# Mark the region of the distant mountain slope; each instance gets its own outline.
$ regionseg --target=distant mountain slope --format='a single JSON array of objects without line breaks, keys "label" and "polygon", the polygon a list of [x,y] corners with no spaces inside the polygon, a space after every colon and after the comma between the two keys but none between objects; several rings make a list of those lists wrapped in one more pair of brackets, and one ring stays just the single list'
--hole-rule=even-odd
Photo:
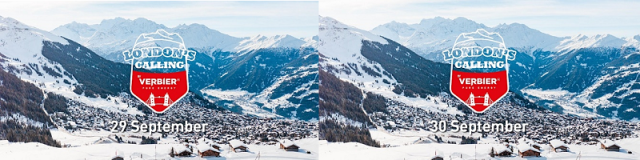
[{"label": "distant mountain slope", "polygon": [[105,59],[97,55],[90,50],[74,42],[42,30],[28,26],[10,18],[0,18],[1,29],[0,34],[0,41],[5,42],[1,44],[0,51],[3,55],[3,61],[0,65],[3,66],[4,70],[17,76],[24,81],[34,84],[46,92],[56,93],[83,103],[113,111],[134,114],[141,114],[134,106],[115,102],[125,100],[121,93],[128,94],[128,77],[130,70],[125,64],[119,64]]},{"label": "distant mountain slope", "polygon": [[448,76],[450,72],[450,65],[434,62],[421,57],[405,47],[393,41],[344,24],[328,17],[321,17],[319,50],[322,56],[320,62],[321,68],[341,79],[354,84],[365,92],[371,92],[413,106],[435,111],[462,114],[459,110],[447,104],[450,99],[448,87]]},{"label": "distant mountain slope", "polygon": [[318,57],[317,51],[313,48],[301,48],[297,49],[283,48],[274,48],[270,49],[260,49],[248,52],[242,55],[226,52],[213,52],[212,66],[206,67],[200,67],[200,65],[193,65],[191,71],[194,76],[203,73],[207,76],[214,76],[201,84],[209,84],[200,90],[204,95],[217,101],[219,105],[223,105],[233,111],[264,116],[270,116],[277,115],[285,117],[306,120],[317,120],[318,112],[318,71],[317,67]]},{"label": "distant mountain slope", "polygon": [[195,61],[190,61],[189,75],[190,81],[190,90],[214,101],[221,106],[236,112],[269,117],[282,117],[309,120],[317,119],[317,56],[316,45],[317,37],[311,37],[304,39],[298,38],[288,35],[265,36],[261,35],[239,38],[228,35],[199,24],[180,25],[171,29],[165,26],[143,18],[132,20],[120,18],[104,20],[99,24],[91,25],[75,23],[66,24],[55,29],[52,32],[79,42],[95,51],[99,55],[114,62],[123,62],[122,51],[131,48],[136,38],[142,33],[153,32],[158,29],[163,29],[180,34],[184,40],[187,47],[198,52]]},{"label": "distant mountain slope", "polygon": [[576,50],[582,48],[605,47],[638,46],[640,43],[633,38],[619,38],[608,34],[591,36],[581,35],[570,37],[556,37],[531,28],[523,24],[516,23],[508,24],[500,24],[494,27],[489,27],[483,24],[461,17],[453,19],[448,19],[440,17],[428,19],[423,19],[420,23],[414,24],[399,23],[394,21],[380,25],[371,30],[372,33],[386,37],[399,43],[406,46],[425,58],[435,61],[442,61],[441,50],[451,47],[456,37],[461,33],[473,32],[477,29],[484,29],[491,32],[499,32],[505,41],[507,46],[521,50],[525,53],[530,54],[537,50],[555,52]]},{"label": "distant mountain slope", "polygon": [[142,113],[141,106],[143,106],[139,101],[131,98],[129,91],[130,65],[113,62],[99,56],[89,49],[75,42],[39,29],[23,24],[13,18],[0,18],[0,39],[2,43],[0,49],[0,65],[3,70],[16,76],[23,81],[31,83],[47,93],[55,93],[74,101],[113,112],[138,115]]},{"label": "distant mountain slope", "polygon": [[[59,147],[59,143],[52,138],[49,129],[54,128],[63,129],[52,121],[51,116],[58,113],[71,114],[67,108],[73,106],[90,107],[113,114],[136,116],[150,116],[150,110],[139,101],[129,94],[129,81],[130,65],[110,61],[96,54],[89,49],[75,42],[42,30],[29,26],[11,18],[0,17],[0,135],[0,139],[6,139],[12,142],[40,142],[44,144]],[[182,101],[195,104],[190,107],[198,106],[213,109],[222,109],[199,96],[190,93]],[[66,116],[65,120],[75,121]]]},{"label": "distant mountain slope", "polygon": [[[456,116],[477,116],[449,93],[450,64],[435,62],[419,56],[411,50],[394,41],[342,23],[329,17],[320,17],[319,45],[320,61],[320,118],[321,138],[333,142],[360,142],[372,146],[380,146],[378,142],[372,139],[368,129],[380,129],[385,127],[379,123],[387,124],[384,117],[382,121],[372,121],[371,117],[388,113],[390,108],[399,106],[412,108],[433,114],[442,114]],[[511,94],[499,102],[506,104],[515,104],[519,106],[536,109],[542,109],[520,96]],[[416,121],[410,122],[404,121],[408,123],[419,123]]]},{"label": "distant mountain slope", "polygon": [[[510,89],[515,92],[524,95],[538,104],[556,112],[573,114],[585,116],[601,116],[629,120],[640,119],[640,113],[636,112],[640,107],[630,107],[640,105],[635,99],[639,98],[629,86],[634,86],[638,81],[628,78],[637,75],[633,59],[638,52],[640,35],[627,38],[619,38],[608,34],[591,36],[579,35],[568,37],[555,37],[530,28],[523,24],[501,24],[494,27],[489,27],[464,18],[448,19],[437,17],[432,19],[425,19],[417,24],[409,24],[394,22],[387,23],[374,28],[371,32],[398,42],[425,58],[439,62],[443,61],[441,51],[450,48],[458,34],[473,31],[480,28],[500,33],[504,39],[507,46],[518,51],[517,59],[509,62],[510,72]],[[602,88],[603,83],[608,85],[607,89]],[[617,72],[612,68],[621,68]],[[624,90],[626,94],[619,93]],[[611,96],[615,94],[619,96]]]},{"label": "distant mountain slope", "polygon": [[144,18],[138,18],[133,20],[117,17],[119,18],[103,20],[100,24],[95,24],[91,25],[74,22],[60,26],[50,32],[70,39],[78,42],[94,51],[99,55],[116,62],[123,62],[122,51],[132,47],[136,39],[140,34],[154,32],[158,29],[164,29],[170,32],[178,33],[182,36],[187,47],[208,55],[213,52],[218,51],[240,52],[265,48],[297,48],[306,43],[304,39],[295,38],[289,35],[281,35],[270,37],[259,35],[252,37],[244,37],[240,38],[231,36],[209,28],[200,24],[192,24],[188,25],[184,24],[171,28],[162,25]]}]

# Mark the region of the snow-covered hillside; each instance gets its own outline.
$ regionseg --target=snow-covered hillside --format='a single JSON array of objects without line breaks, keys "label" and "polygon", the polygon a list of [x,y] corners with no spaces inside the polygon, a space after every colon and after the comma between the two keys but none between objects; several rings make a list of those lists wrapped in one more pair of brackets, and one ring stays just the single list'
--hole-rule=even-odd
[{"label": "snow-covered hillside", "polygon": [[[320,21],[319,46],[319,51],[321,55],[321,68],[331,73],[340,79],[351,83],[362,90],[364,93],[369,92],[381,95],[389,99],[408,105],[438,112],[446,112],[454,114],[462,114],[462,113],[444,103],[445,99],[439,91],[432,91],[436,94],[426,95],[422,93],[399,93],[402,83],[397,81],[396,75],[397,71],[390,71],[381,64],[378,59],[371,59],[366,57],[363,52],[364,48],[380,48],[383,46],[363,46],[363,44],[372,45],[379,45],[396,46],[390,50],[381,49],[381,52],[396,60],[388,65],[401,66],[407,66],[411,68],[412,64],[397,64],[400,63],[406,63],[404,58],[414,59],[418,61],[424,61],[414,53],[408,50],[404,47],[398,45],[370,32],[359,29],[342,23],[330,17],[321,17]],[[425,67],[432,64],[420,64],[426,66],[419,66],[413,65],[414,69],[418,70],[427,69],[419,67]],[[433,76],[438,74],[441,71],[429,73],[425,70],[422,74]],[[379,55],[370,55],[376,58],[383,58]],[[396,54],[403,56],[393,57]]]},{"label": "snow-covered hillside", "polygon": [[553,111],[584,116],[607,117],[629,120],[640,118],[637,112],[640,108],[634,107],[640,104],[635,99],[639,98],[640,94],[636,94],[637,84],[637,68],[634,64],[637,57],[640,35],[624,38],[620,38],[607,34],[587,36],[582,34],[569,37],[556,37],[518,23],[502,24],[492,27],[464,18],[449,19],[438,17],[430,19],[425,19],[416,24],[410,24],[395,22],[383,24],[371,30],[372,33],[391,39],[411,49],[423,57],[433,61],[447,63],[443,61],[442,50],[450,48],[456,38],[459,34],[473,31],[480,28],[493,32],[499,33],[504,39],[506,46],[518,50],[518,55],[514,61],[510,61],[510,90],[526,94],[529,99]]},{"label": "snow-covered hillside", "polygon": [[[640,120],[638,113],[640,113],[639,103],[637,100],[640,96],[640,81],[638,81],[640,74],[640,53],[635,52],[622,54],[623,56],[614,59],[608,62],[589,63],[589,61],[601,61],[606,58],[579,58],[585,55],[585,51],[578,55],[566,55],[573,57],[568,65],[564,65],[558,69],[563,70],[572,65],[575,71],[564,73],[545,72],[540,81],[522,89],[522,93],[530,99],[548,107],[564,113],[586,116],[602,116],[617,119],[636,121]],[[548,85],[547,81],[554,81],[558,82],[557,79],[565,79],[565,77],[577,77],[562,81],[554,85]],[[612,54],[617,52],[594,52],[604,57],[608,57]],[[589,68],[594,71],[587,72]]]},{"label": "snow-covered hillside", "polygon": [[261,35],[257,35],[243,40],[238,43],[240,44],[233,49],[239,51],[244,51],[253,50],[261,48],[299,48],[306,42],[302,40],[288,35],[278,35],[273,37],[269,37]]},{"label": "snow-covered hillside", "polygon": [[[77,78],[83,75],[74,75],[75,72],[69,70],[61,63],[51,59],[43,55],[43,48],[51,47],[44,42],[55,43],[61,46],[72,46],[72,44],[65,39],[54,34],[29,26],[11,18],[0,17],[0,55],[0,64],[4,70],[17,76],[24,81],[29,82],[34,84],[46,92],[52,92],[70,98],[88,105],[97,107],[116,112],[124,112],[132,114],[141,114],[136,108],[131,108],[125,103],[118,103],[117,101],[124,102],[123,97],[117,94],[113,94],[105,97],[97,97],[88,94],[79,95],[73,91],[82,84]],[[90,55],[89,50],[83,47],[77,46],[71,51],[67,51],[68,56],[73,52]]]},{"label": "snow-covered hillside", "polygon": [[316,50],[312,48],[305,49],[262,49],[239,54],[214,54],[213,61],[204,65],[212,65],[210,70],[197,66],[193,66],[197,71],[194,75],[203,70],[205,74],[213,77],[202,83],[207,85],[197,89],[206,97],[216,101],[218,105],[223,106],[235,112],[257,115],[264,117],[282,116],[283,117],[307,120],[317,120],[318,78],[318,55]]},{"label": "snow-covered hillside", "polygon": [[319,52],[323,55],[321,63],[323,67],[333,66],[340,70],[345,70],[349,72],[339,72],[334,74],[341,79],[349,81],[353,83],[365,83],[365,86],[370,86],[374,88],[386,89],[388,91],[392,91],[388,86],[379,84],[376,85],[375,80],[380,82],[386,79],[393,83],[396,83],[395,79],[389,75],[382,76],[373,76],[370,74],[358,74],[365,71],[360,68],[365,67],[372,69],[375,68],[379,69],[375,71],[378,75],[382,75],[386,72],[382,66],[376,62],[367,59],[361,54],[362,42],[364,40],[379,42],[383,44],[387,44],[387,41],[379,36],[370,33],[341,23],[336,20],[329,17],[320,17],[319,48]]},{"label": "snow-covered hillside", "polygon": [[[497,157],[493,158],[489,156],[490,149],[497,145],[503,145],[498,143],[488,144],[467,145],[449,144],[429,143],[387,148],[377,148],[354,142],[344,143],[334,143],[323,141],[320,142],[320,159],[350,159],[363,160],[374,159],[397,160],[420,160],[432,157],[439,156],[445,159],[487,159],[510,160],[530,159],[537,160],[574,160],[577,158],[583,160],[618,159],[623,160],[637,160],[640,149],[635,143],[639,143],[640,139],[634,138],[616,141],[622,148],[621,152],[607,151],[602,149],[596,145],[568,145],[571,151],[567,152],[553,152],[548,145],[542,145],[541,157],[520,157],[515,154],[510,157]],[[634,154],[629,154],[624,151],[630,151]]]},{"label": "snow-covered hillside", "polygon": [[240,38],[231,36],[199,24],[181,25],[171,28],[165,26],[143,18],[132,20],[120,18],[104,20],[99,24],[91,25],[72,23],[58,27],[52,32],[71,39],[76,39],[82,44],[95,51],[101,56],[114,62],[123,62],[122,51],[131,47],[138,36],[142,33],[153,32],[157,29],[164,29],[170,32],[178,33],[184,39],[186,47],[196,50],[198,54],[195,61],[190,62],[190,90],[214,101],[219,105],[236,112],[271,117],[283,117],[309,120],[317,118],[317,85],[317,54],[315,47],[318,37],[298,38],[288,35],[265,36],[261,35]]},{"label": "snow-covered hillside", "polygon": [[[171,138],[165,138],[160,141],[165,143],[154,145],[124,144],[118,143],[95,143],[100,141],[99,136],[96,136],[95,141],[83,136],[68,136],[69,139],[84,139],[89,141],[79,142],[87,145],[82,147],[60,148],[51,147],[43,144],[34,142],[24,143],[7,142],[6,140],[0,140],[0,154],[7,159],[111,159],[117,155],[127,159],[172,159],[168,153],[172,147],[183,145]],[[198,160],[204,159],[221,160],[253,160],[257,158],[267,160],[314,160],[318,159],[318,139],[309,138],[294,141],[296,145],[300,146],[299,152],[285,151],[280,149],[278,145],[258,145],[248,144],[249,152],[234,152],[229,149],[229,145],[225,144],[220,144],[220,157],[200,157],[197,153],[197,149],[193,148],[196,154],[188,157],[175,157],[175,159]],[[32,154],[37,151],[40,154]]]},{"label": "snow-covered hillside", "polygon": [[628,42],[623,39],[618,38],[612,35],[607,34],[603,35],[599,35],[589,36],[581,34],[574,36],[562,40],[559,45],[555,47],[556,50],[561,51],[570,50],[574,50],[582,48],[608,47],[616,48],[620,47],[624,44],[632,45],[633,42]]}]

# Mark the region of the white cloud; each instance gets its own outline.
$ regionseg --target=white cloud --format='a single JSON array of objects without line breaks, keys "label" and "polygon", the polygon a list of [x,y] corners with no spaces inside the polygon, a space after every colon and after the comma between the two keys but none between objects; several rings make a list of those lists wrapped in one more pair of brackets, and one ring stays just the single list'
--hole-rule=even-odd
[{"label": "white cloud", "polygon": [[317,24],[318,2],[311,1],[300,2],[230,2],[223,2],[3,2],[0,6],[0,16],[11,17],[29,25],[46,30],[52,30],[56,27],[75,21],[80,23],[95,24],[99,23],[104,19],[111,19],[118,17],[133,19],[141,17],[146,18],[169,27],[173,27],[182,24],[198,23],[234,36],[253,36],[259,34],[265,35],[288,34],[299,37],[306,37],[317,35]]},{"label": "white cloud", "polygon": [[414,0],[378,1],[356,0],[352,1],[330,0],[323,0],[320,4],[320,14],[338,19],[346,23],[360,28],[369,30],[379,25],[392,21],[408,23],[418,23],[422,19],[439,16],[449,18],[464,17],[489,26],[493,26],[503,23],[520,23],[525,24],[532,28],[557,36],[569,36],[579,34],[611,34],[621,37],[625,37],[640,34],[640,2],[622,0],[600,1],[589,0],[577,1],[538,0],[534,1],[482,1],[484,2],[465,0],[441,1],[418,1]]}]

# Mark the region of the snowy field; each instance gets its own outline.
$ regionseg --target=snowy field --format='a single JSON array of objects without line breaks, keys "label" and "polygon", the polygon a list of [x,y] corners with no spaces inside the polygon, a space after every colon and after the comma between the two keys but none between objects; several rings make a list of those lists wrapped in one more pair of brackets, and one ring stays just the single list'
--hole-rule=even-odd
[{"label": "snowy field", "polygon": [[[168,154],[171,147],[176,145],[172,140],[166,139],[161,139],[157,145],[145,145],[114,143],[97,144],[101,137],[105,136],[105,132],[85,133],[81,136],[72,135],[65,132],[53,130],[52,134],[54,138],[64,144],[69,144],[75,147],[63,148],[57,148],[34,142],[26,143],[15,143],[4,140],[0,141],[0,151],[1,159],[59,159],[72,160],[76,159],[89,160],[93,159],[100,160],[110,159],[117,154],[122,156],[126,159],[191,159],[196,160],[200,159],[221,160],[254,160],[259,156],[259,160],[313,160],[318,159],[318,139],[305,139],[294,141],[301,149],[297,152],[288,152],[281,149],[276,145],[256,145],[248,144],[249,152],[240,152],[236,153],[229,149],[229,145],[221,145],[221,157],[210,157],[200,158],[196,153],[190,157],[179,157],[171,158]],[[308,155],[307,151],[312,153]]]},{"label": "snowy field", "polygon": [[[370,147],[362,144],[353,142],[345,143],[330,143],[326,141],[320,141],[320,160],[327,160],[341,159],[360,160],[380,159],[389,160],[421,160],[428,159],[437,154],[442,156],[445,160],[454,159],[481,159],[514,160],[518,159],[541,160],[575,160],[579,158],[581,160],[640,160],[640,138],[632,138],[616,141],[617,144],[621,146],[620,152],[611,152],[600,149],[599,146],[591,145],[569,145],[569,152],[560,152],[556,153],[551,151],[548,145],[543,145],[541,149],[541,157],[526,157],[522,158],[515,155],[511,157],[501,157],[491,158],[488,154],[493,144],[462,145],[452,144],[440,144],[436,143],[404,145],[399,147],[381,148]],[[628,154],[627,151],[632,151],[634,154]],[[399,138],[398,140],[402,141],[407,139]]]}]

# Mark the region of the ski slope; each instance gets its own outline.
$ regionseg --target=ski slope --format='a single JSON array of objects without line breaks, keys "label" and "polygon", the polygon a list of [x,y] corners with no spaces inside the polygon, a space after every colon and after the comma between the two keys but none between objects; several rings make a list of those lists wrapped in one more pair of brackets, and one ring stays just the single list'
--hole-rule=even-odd
[{"label": "ski slope", "polygon": [[[354,142],[342,143],[336,143],[324,141],[320,141],[320,160],[342,159],[359,160],[379,159],[392,160],[422,160],[430,158],[437,154],[443,156],[445,160],[454,159],[487,159],[510,160],[528,159],[531,160],[575,160],[579,157],[580,160],[602,160],[606,159],[623,160],[635,160],[640,159],[639,151],[640,153],[640,138],[633,138],[616,141],[617,144],[621,146],[620,152],[612,152],[603,150],[595,145],[569,145],[569,152],[560,152],[556,153],[551,151],[548,145],[542,145],[541,157],[523,157],[516,156],[517,153],[510,157],[499,157],[491,158],[489,155],[490,149],[494,144],[461,145],[455,144],[441,144],[437,143],[417,144],[396,147],[384,148],[377,148]],[[634,154],[628,154],[627,151],[632,151]]]},{"label": "ski slope", "polygon": [[[97,160],[112,159],[116,154],[122,156],[126,159],[171,159],[198,160],[202,159],[217,160],[254,160],[258,157],[262,160],[313,160],[318,158],[318,139],[303,139],[294,141],[301,149],[297,152],[288,152],[281,149],[276,145],[256,145],[248,144],[249,151],[236,153],[230,150],[228,145],[221,145],[221,150],[220,157],[198,157],[196,152],[192,157],[179,157],[171,158],[168,154],[171,147],[178,144],[167,144],[145,145],[113,143],[103,144],[95,144],[83,146],[66,148],[58,148],[52,147],[39,143],[32,142],[26,143],[11,143],[4,140],[0,141],[0,155],[2,155],[2,159],[21,159],[25,160],[36,159],[64,159],[71,160],[76,159]],[[308,150],[312,154],[307,154]]]}]

